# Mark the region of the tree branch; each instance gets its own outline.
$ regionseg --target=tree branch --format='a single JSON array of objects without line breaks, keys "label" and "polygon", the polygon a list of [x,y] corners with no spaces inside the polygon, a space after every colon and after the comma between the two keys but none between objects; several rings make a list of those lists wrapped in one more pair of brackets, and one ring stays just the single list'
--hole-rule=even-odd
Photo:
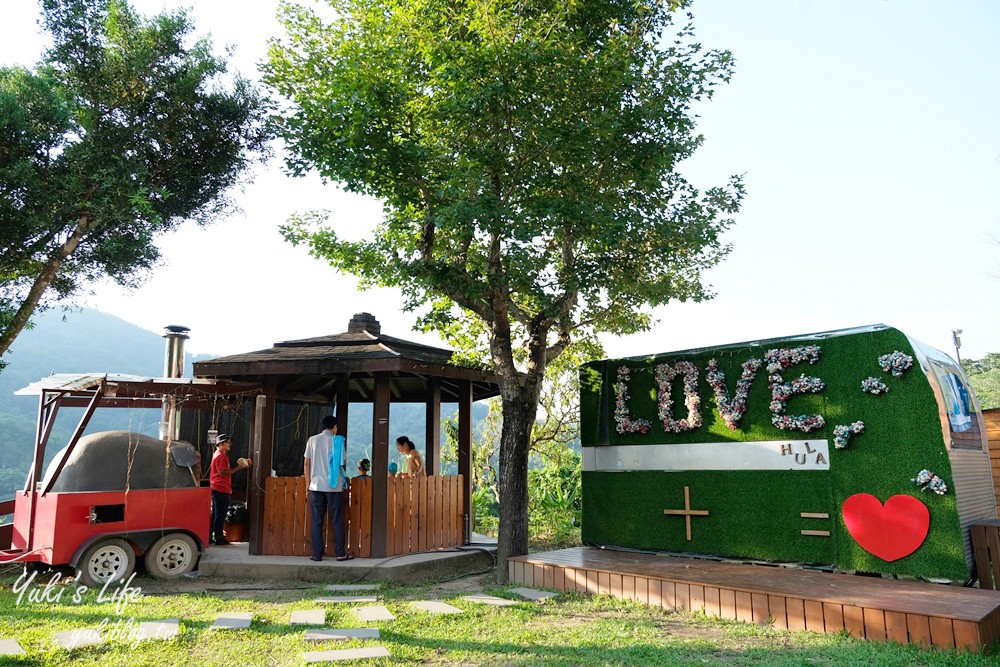
[{"label": "tree branch", "polygon": [[15,314],[10,324],[0,335],[0,356],[6,353],[13,342],[27,324],[38,305],[45,291],[55,278],[59,270],[65,261],[76,249],[86,234],[96,228],[97,224],[90,220],[87,214],[82,214],[75,229],[63,244],[57,248],[43,265],[28,294]]}]

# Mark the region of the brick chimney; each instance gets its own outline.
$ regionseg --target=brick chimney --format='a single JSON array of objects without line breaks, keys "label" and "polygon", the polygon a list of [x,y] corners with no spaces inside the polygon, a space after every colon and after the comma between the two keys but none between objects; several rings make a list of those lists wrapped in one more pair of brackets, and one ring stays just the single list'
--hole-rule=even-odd
[{"label": "brick chimney", "polygon": [[376,318],[370,313],[358,313],[353,316],[349,322],[348,327],[348,333],[360,333],[367,332],[376,336],[380,335],[381,329],[380,324]]}]

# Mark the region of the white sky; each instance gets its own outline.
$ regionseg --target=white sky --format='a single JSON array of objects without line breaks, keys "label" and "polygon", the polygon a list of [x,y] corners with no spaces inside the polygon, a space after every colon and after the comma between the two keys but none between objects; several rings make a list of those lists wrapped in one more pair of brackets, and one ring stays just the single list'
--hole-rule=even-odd
[{"label": "white sky", "polygon": [[[737,60],[735,79],[699,110],[705,145],[683,170],[701,188],[723,183],[730,174],[745,173],[748,196],[728,239],[735,249],[726,262],[706,275],[719,296],[709,303],[672,305],[655,311],[660,321],[650,333],[605,341],[609,356],[644,354],[883,322],[953,355],[950,329],[963,328],[963,358],[1000,351],[1000,328],[994,306],[1000,283],[1000,219],[1000,4],[988,0],[945,3],[910,0],[786,0],[758,3],[741,0],[699,0],[693,6],[697,36],[706,47],[732,50]],[[127,294],[115,285],[98,285],[88,304],[157,332],[166,323],[192,327],[191,352],[225,354],[269,347],[274,341],[341,332],[352,312],[373,311],[389,334],[439,344],[410,331],[415,316],[401,312],[399,295],[390,289],[358,293],[353,277],[343,276],[282,241],[276,229],[291,213],[320,207],[333,210],[341,234],[362,235],[380,218],[380,205],[311,179],[286,179],[276,158],[238,199],[244,212],[204,230],[190,225],[160,242],[166,262],[141,289]],[[142,13],[191,4],[198,33],[211,32],[217,45],[234,46],[233,67],[251,77],[276,27],[273,0],[216,0],[187,3],[170,0],[132,0]],[[0,64],[34,64],[45,43],[38,30],[36,0],[2,0]]]}]

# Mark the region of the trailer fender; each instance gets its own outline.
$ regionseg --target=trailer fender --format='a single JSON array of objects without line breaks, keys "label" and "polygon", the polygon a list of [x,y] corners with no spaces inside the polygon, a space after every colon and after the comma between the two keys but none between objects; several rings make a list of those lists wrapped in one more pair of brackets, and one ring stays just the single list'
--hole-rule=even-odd
[{"label": "trailer fender", "polygon": [[122,531],[105,533],[93,536],[85,540],[77,547],[68,564],[75,569],[84,552],[92,545],[101,540],[111,538],[118,538],[123,539],[130,543],[138,556],[151,546],[154,541],[165,534],[176,532],[183,533],[193,538],[198,549],[199,558],[204,552],[204,546],[198,536],[188,529],[176,527],[166,527],[153,530]]}]

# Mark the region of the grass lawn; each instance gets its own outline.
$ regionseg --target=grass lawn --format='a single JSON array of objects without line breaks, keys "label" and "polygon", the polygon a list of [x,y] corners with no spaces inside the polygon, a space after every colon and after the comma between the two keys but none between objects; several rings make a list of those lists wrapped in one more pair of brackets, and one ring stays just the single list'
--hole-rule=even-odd
[{"label": "grass lawn", "polygon": [[[225,665],[229,666],[300,665],[305,651],[382,645],[391,652],[392,658],[365,662],[369,664],[491,665],[758,665],[959,666],[1000,665],[1000,658],[863,642],[847,637],[780,631],[688,613],[672,612],[611,598],[565,594],[543,604],[525,602],[501,609],[467,602],[459,596],[482,591],[513,598],[482,575],[439,584],[385,586],[381,597],[398,620],[368,625],[381,629],[381,640],[334,642],[307,645],[302,639],[303,629],[287,625],[292,610],[318,608],[313,598],[329,594],[320,586],[290,582],[241,582],[208,578],[169,584],[139,577],[132,582],[142,588],[142,596],[117,614],[114,601],[98,602],[93,590],[75,605],[69,585],[59,603],[28,603],[27,594],[18,606],[14,575],[0,576],[0,638],[17,638],[28,654],[25,659],[0,661],[2,665]],[[106,618],[112,629],[118,621],[122,637],[102,646],[65,651],[55,646],[54,632],[101,625]],[[132,644],[127,638],[128,622],[180,617],[182,630],[178,639]],[[250,630],[208,631],[218,613],[247,610],[255,615]],[[406,600],[441,599],[465,610],[463,615],[437,616],[408,607]],[[349,605],[326,605],[328,627],[360,627]]]}]

